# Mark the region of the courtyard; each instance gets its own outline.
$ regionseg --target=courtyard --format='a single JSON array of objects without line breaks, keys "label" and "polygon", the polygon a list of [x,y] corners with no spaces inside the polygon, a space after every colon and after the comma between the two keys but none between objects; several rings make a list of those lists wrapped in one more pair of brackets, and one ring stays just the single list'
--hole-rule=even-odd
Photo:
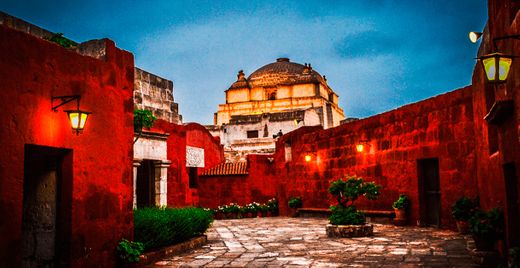
[{"label": "courtyard", "polygon": [[392,225],[374,224],[374,237],[332,239],[327,237],[325,231],[326,219],[314,218],[298,218],[276,217],[274,218],[251,218],[235,220],[217,220],[207,232],[208,243],[201,248],[193,250],[177,256],[170,256],[148,267],[304,267],[475,267],[467,249],[467,240],[462,236],[452,231],[430,228],[408,227],[397,227]]}]

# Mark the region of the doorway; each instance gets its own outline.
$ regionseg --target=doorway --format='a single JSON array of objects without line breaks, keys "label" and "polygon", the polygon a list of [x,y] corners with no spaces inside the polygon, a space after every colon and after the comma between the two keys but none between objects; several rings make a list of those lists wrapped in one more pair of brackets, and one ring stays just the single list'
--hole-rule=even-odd
[{"label": "doorway", "polygon": [[515,163],[511,162],[503,165],[503,169],[505,182],[506,195],[507,209],[507,215],[508,237],[510,238],[508,242],[509,247],[520,246],[520,231],[518,227],[520,224],[520,203],[518,193],[518,184]]},{"label": "doorway", "polygon": [[136,194],[137,204],[136,204],[138,208],[148,207],[152,207],[156,205],[155,200],[155,168],[153,160],[143,160],[137,170]]},{"label": "doorway", "polygon": [[56,267],[65,266],[69,263],[70,249],[72,197],[72,150],[33,145],[25,145],[24,152],[24,175],[22,219],[22,267]]},{"label": "doorway", "polygon": [[440,227],[440,217],[441,203],[440,198],[441,196],[439,178],[439,162],[438,158],[430,158],[428,159],[423,159],[417,160],[417,165],[419,185],[419,190],[420,212],[422,224],[429,226]]}]

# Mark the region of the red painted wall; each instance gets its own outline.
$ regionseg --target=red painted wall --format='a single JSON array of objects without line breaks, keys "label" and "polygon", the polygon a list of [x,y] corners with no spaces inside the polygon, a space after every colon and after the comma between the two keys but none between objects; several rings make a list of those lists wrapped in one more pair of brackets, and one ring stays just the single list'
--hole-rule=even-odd
[{"label": "red painted wall", "polygon": [[253,202],[265,203],[270,199],[276,196],[278,178],[275,173],[275,163],[269,160],[274,156],[262,155],[248,155],[248,175],[207,176],[199,177],[199,196],[200,206],[210,208],[216,208],[221,205],[232,203],[243,205]]},{"label": "red painted wall", "polygon": [[[66,157],[65,164],[70,164],[63,176],[69,178],[71,200],[62,202],[68,209],[72,219],[64,223],[70,235],[70,255],[71,267],[113,267],[115,263],[114,251],[119,240],[124,237],[132,239],[133,233],[132,200],[132,177],[133,103],[132,99],[134,56],[115,47],[114,42],[105,39],[107,57],[104,61],[81,55],[63,48],[56,44],[4,27],[0,26],[0,104],[3,125],[0,129],[0,147],[4,149],[0,157],[0,233],[2,237],[0,244],[0,267],[21,267],[22,212],[24,176],[24,146],[28,144],[47,146],[73,150]],[[71,103],[59,109],[57,113],[51,111],[51,96],[81,94],[81,108],[92,112],[83,134],[76,136],[72,132],[64,109],[75,108],[75,104]]]},{"label": "red painted wall", "polygon": [[[189,178],[186,166],[186,146],[198,147],[204,149],[205,167],[212,167],[224,161],[224,157],[223,148],[217,139],[213,138],[209,132],[201,124],[191,123],[184,125],[176,125],[163,120],[158,120],[154,125],[153,130],[171,134],[167,140],[167,157],[172,162],[168,172],[168,196],[167,198],[168,206],[178,207],[189,206],[199,206],[199,190],[202,187],[194,188],[189,188]],[[200,171],[204,168],[199,168],[199,173]]]},{"label": "red painted wall", "polygon": [[[506,246],[520,246],[520,201],[518,197],[520,190],[519,180],[520,172],[520,91],[520,65],[517,57],[513,62],[508,79],[506,83],[494,85],[486,81],[485,75],[481,66],[477,64],[474,71],[472,80],[474,91],[473,101],[474,105],[474,116],[476,140],[475,152],[477,165],[475,174],[478,182],[478,189],[482,208],[489,209],[495,207],[501,208],[504,212],[506,228]],[[479,56],[497,51],[493,46],[493,38],[516,34],[520,32],[519,19],[515,19],[520,7],[520,3],[511,1],[502,1],[490,0],[488,6],[488,24],[479,51]],[[488,124],[483,118],[488,112],[490,107],[494,100],[512,100],[514,104],[514,110],[502,124],[495,126]],[[520,55],[520,40],[510,39],[496,41],[498,51],[509,55]],[[511,162],[516,170],[516,177],[508,184],[505,179],[503,165]],[[493,135],[497,139],[498,150],[490,152],[490,139]],[[494,127],[496,134],[491,133]]]},{"label": "red painted wall", "polygon": [[[467,87],[400,108],[392,111],[323,131],[318,128],[297,130],[284,136],[278,141],[276,154],[277,174],[283,174],[284,180],[279,186],[280,201],[282,213],[286,212],[288,199],[293,196],[302,196],[304,207],[318,207],[325,208],[334,203],[327,191],[330,181],[349,175],[355,175],[383,186],[380,198],[376,201],[365,202],[362,198],[357,202],[358,207],[363,209],[392,210],[391,206],[400,194],[407,194],[411,199],[411,223],[415,224],[419,219],[419,199],[417,167],[417,160],[427,158],[439,158],[441,197],[441,225],[452,226],[450,208],[454,201],[463,195],[476,196],[476,182],[474,174],[475,163],[472,98],[472,87]],[[370,145],[364,153],[355,152],[355,144],[366,139]],[[284,142],[291,143],[292,162],[285,162]],[[313,156],[312,162],[304,162],[304,156],[309,153]]]}]

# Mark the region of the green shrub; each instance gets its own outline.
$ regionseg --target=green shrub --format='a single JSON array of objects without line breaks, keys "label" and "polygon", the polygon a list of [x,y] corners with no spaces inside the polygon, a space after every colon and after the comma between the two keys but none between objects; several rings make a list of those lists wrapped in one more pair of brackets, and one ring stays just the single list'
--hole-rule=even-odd
[{"label": "green shrub", "polygon": [[213,220],[213,214],[210,210],[199,208],[143,208],[134,210],[134,239],[144,244],[145,250],[148,250],[185,241],[193,237],[203,234],[209,227]]},{"label": "green shrub", "polygon": [[302,206],[302,201],[301,197],[292,197],[288,202],[288,206],[291,208],[295,209],[303,207]]},{"label": "green shrub", "polygon": [[471,199],[467,197],[463,197],[459,199],[452,205],[452,215],[456,220],[463,221],[468,221],[473,215],[478,208],[479,204],[478,198],[474,199]]},{"label": "green shrub", "polygon": [[357,199],[361,196],[363,196],[370,200],[374,200],[377,199],[380,193],[379,190],[381,187],[372,182],[366,182],[361,178],[351,177],[347,177],[345,182],[341,179],[332,182],[328,190],[330,194],[337,198],[338,205],[345,207],[352,206]]},{"label": "green shrub", "polygon": [[135,263],[139,262],[139,256],[143,253],[144,249],[144,245],[142,243],[136,242],[132,242],[125,239],[122,239],[119,243],[116,249],[118,257],[121,261],[131,263]]},{"label": "green shrub", "polygon": [[350,207],[335,206],[331,206],[332,215],[329,218],[330,223],[334,225],[361,225],[365,223],[365,217],[363,213],[359,211],[357,211],[355,207],[350,206]]},{"label": "green shrub", "polygon": [[407,209],[409,205],[409,199],[406,195],[402,194],[401,194],[397,200],[393,203],[392,207],[395,209]]},{"label": "green shrub", "polygon": [[363,213],[358,211],[353,204],[359,197],[363,196],[370,200],[375,200],[379,195],[381,186],[377,185],[373,182],[366,182],[361,178],[351,177],[347,177],[345,181],[341,179],[332,182],[328,190],[337,200],[337,206],[330,206],[332,213],[329,219],[330,223],[336,225],[361,225],[365,223],[365,218]]},{"label": "green shrub", "polygon": [[470,231],[474,236],[487,240],[495,241],[499,239],[502,232],[502,227],[503,221],[502,214],[496,207],[488,211],[478,210],[474,213],[474,215],[469,219]]},{"label": "green shrub", "polygon": [[520,247],[511,247],[509,251],[509,262],[510,268],[520,268]]},{"label": "green shrub", "polygon": [[268,208],[269,211],[274,214],[277,214],[279,210],[279,207],[278,202],[276,198],[271,198],[273,199],[268,200],[267,204]]}]

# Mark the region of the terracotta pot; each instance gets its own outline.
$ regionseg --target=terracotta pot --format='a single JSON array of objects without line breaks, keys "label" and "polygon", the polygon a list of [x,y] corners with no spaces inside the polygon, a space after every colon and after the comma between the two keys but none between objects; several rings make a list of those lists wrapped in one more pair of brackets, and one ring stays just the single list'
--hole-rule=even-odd
[{"label": "terracotta pot", "polygon": [[469,223],[466,221],[456,221],[456,225],[459,233],[462,234],[468,234],[469,232]]},{"label": "terracotta pot", "polygon": [[399,226],[401,226],[406,225],[407,221],[407,214],[405,209],[394,209],[396,217],[394,219],[394,225]]}]

